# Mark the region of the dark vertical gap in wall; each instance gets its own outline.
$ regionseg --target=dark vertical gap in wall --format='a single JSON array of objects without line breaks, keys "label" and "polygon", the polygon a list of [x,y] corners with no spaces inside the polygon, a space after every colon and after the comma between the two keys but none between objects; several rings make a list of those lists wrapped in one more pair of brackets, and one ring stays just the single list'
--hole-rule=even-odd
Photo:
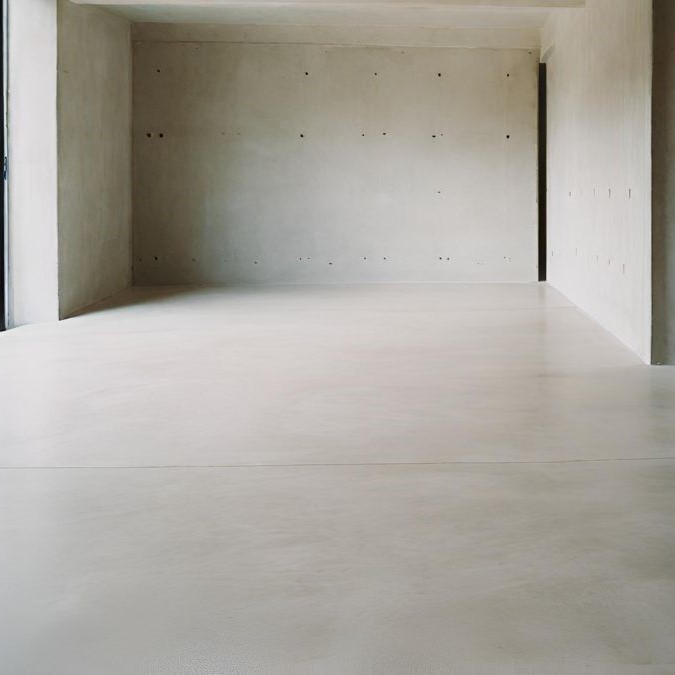
[{"label": "dark vertical gap in wall", "polygon": [[538,261],[539,281],[545,281],[547,277],[547,67],[545,63],[540,63],[539,69],[538,114]]},{"label": "dark vertical gap in wall", "polygon": [[652,145],[651,169],[652,177],[652,273],[651,281],[652,293],[652,365],[675,365],[675,50],[673,46],[673,33],[675,29],[675,2],[671,0],[653,0]]}]

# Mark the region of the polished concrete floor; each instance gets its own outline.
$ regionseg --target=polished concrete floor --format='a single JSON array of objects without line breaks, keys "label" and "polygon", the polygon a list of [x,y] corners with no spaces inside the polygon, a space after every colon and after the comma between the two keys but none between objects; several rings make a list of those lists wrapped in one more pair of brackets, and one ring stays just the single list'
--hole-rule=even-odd
[{"label": "polished concrete floor", "polygon": [[675,369],[646,367],[621,344],[546,285],[488,285],[132,290],[86,314],[58,324],[20,328],[0,336],[0,673],[4,675],[172,675],[260,674],[663,675],[675,673]]}]

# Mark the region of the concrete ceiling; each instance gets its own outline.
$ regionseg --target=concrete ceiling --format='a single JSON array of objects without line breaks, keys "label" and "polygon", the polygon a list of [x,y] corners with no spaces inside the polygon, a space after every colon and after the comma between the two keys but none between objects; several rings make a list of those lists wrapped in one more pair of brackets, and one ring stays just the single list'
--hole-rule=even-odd
[{"label": "concrete ceiling", "polygon": [[416,26],[466,28],[538,28],[543,25],[551,9],[581,7],[586,0],[379,0],[375,2],[364,0],[309,0],[280,2],[276,0],[141,0],[72,0],[78,4],[97,5],[138,22],[247,24],[251,25],[347,25]]}]

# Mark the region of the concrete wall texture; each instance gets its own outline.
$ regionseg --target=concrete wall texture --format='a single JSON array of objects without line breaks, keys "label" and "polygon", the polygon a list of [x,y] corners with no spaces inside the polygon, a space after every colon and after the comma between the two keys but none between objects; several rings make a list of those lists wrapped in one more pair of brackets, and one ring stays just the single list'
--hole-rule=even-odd
[{"label": "concrete wall texture", "polygon": [[99,9],[72,4],[69,0],[58,0],[58,177],[59,313],[62,318],[131,285],[132,216],[131,209],[131,109],[132,73],[130,25],[128,21]]},{"label": "concrete wall texture", "polygon": [[[417,33],[406,46],[379,44],[320,44],[311,28],[242,27],[141,25],[135,28],[133,84],[130,24],[124,19],[64,0],[9,0],[9,326],[64,317],[131,284],[139,284],[465,281],[532,281],[536,280],[536,47],[505,48],[486,35],[480,48],[439,47],[448,35],[435,34],[436,48],[414,44],[430,36]],[[675,266],[672,156],[675,143],[674,53],[671,39],[675,10],[669,0],[589,0],[584,10],[557,12],[543,31],[543,50],[549,65],[549,281],[647,361],[675,363]]]},{"label": "concrete wall texture", "polygon": [[140,284],[219,283],[443,282],[536,281],[536,102],[538,54],[533,50],[354,47],[296,44],[170,43],[136,42],[134,52],[134,280]]},{"label": "concrete wall texture", "polygon": [[9,154],[8,191],[8,325],[12,326],[58,319],[57,184],[57,12],[54,0],[8,0],[8,150]]},{"label": "concrete wall texture", "polygon": [[654,0],[654,53],[653,76],[653,134],[652,141],[653,221],[652,227],[653,259],[652,279],[653,283],[653,318],[652,361],[657,364],[675,364],[675,38],[675,4],[670,0]]},{"label": "concrete wall texture", "polygon": [[651,345],[651,51],[652,27],[651,0],[587,0],[586,10],[558,13],[545,29],[543,52],[551,54],[548,60],[549,86],[548,238],[549,254],[549,281],[648,362]]}]

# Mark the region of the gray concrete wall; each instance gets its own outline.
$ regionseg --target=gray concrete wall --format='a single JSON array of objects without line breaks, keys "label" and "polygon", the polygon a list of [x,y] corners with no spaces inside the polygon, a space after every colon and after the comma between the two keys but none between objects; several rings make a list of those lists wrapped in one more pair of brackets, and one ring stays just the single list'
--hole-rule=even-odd
[{"label": "gray concrete wall", "polygon": [[653,287],[653,344],[652,361],[657,364],[675,364],[675,3],[671,0],[654,0],[654,20],[653,115],[652,159],[653,175],[653,267],[652,271]]},{"label": "gray concrete wall", "polygon": [[54,320],[58,318],[57,225],[57,98],[57,10],[55,0],[8,0],[8,141],[9,163],[8,186],[8,313],[8,326]]},{"label": "gray concrete wall", "polygon": [[139,41],[134,48],[134,278],[138,284],[348,282],[536,281],[536,90],[538,54],[533,50],[456,49],[199,42]]},{"label": "gray concrete wall", "polygon": [[651,39],[652,35],[651,0],[588,0],[586,10],[560,11],[544,30],[543,54],[548,53],[549,94],[548,233],[550,282],[649,363],[651,346]]},{"label": "gray concrete wall", "polygon": [[72,4],[69,0],[58,0],[58,129],[59,145],[58,162],[59,228],[59,313],[62,318],[131,285],[132,216],[131,209],[131,83],[132,74],[130,26],[128,21],[99,9]]}]

